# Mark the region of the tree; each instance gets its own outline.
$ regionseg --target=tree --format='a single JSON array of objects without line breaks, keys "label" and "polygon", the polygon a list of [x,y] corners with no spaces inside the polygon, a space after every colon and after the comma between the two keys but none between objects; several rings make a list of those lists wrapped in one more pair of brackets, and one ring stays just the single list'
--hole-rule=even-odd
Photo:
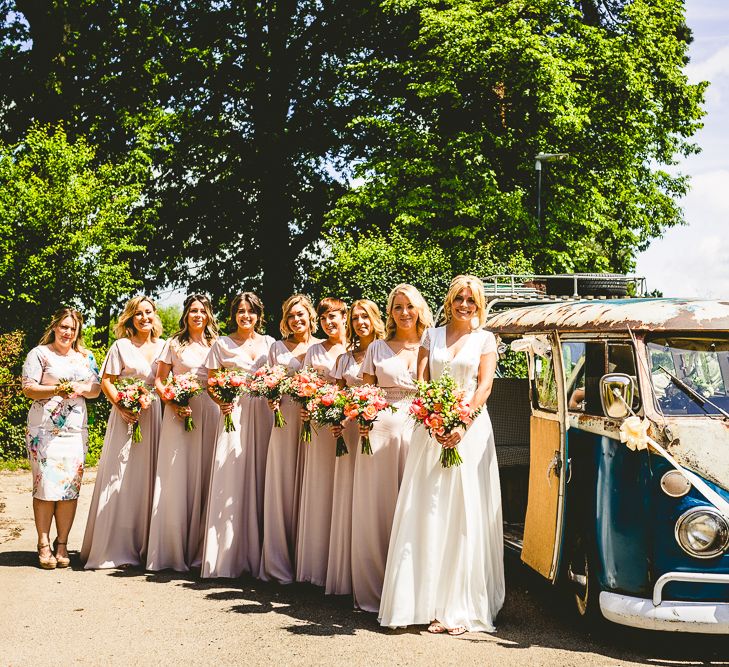
[{"label": "tree", "polygon": [[[365,96],[372,103],[354,122],[350,155],[361,183],[341,198],[329,220],[332,235],[366,235],[373,225],[382,230],[396,229],[421,244],[437,244],[443,247],[489,243],[496,258],[507,258],[520,251],[541,271],[631,270],[636,252],[683,218],[677,200],[687,191],[687,179],[663,169],[679,156],[698,151],[689,140],[700,125],[705,84],[689,85],[683,71],[689,37],[680,0],[581,0],[543,0],[499,2],[492,0],[388,0],[383,4],[393,17],[416,24],[417,34],[404,50],[385,46],[359,67],[351,68],[346,84],[347,94]],[[541,152],[568,152],[569,158],[545,173],[544,224],[538,228],[534,214],[534,156]]]},{"label": "tree", "polygon": [[62,305],[76,306],[92,318],[104,313],[122,297],[140,285],[131,268],[132,258],[144,248],[137,241],[145,233],[144,218],[131,218],[139,205],[149,166],[143,151],[133,151],[125,162],[95,164],[95,149],[82,138],[70,143],[63,129],[34,126],[22,141],[12,145],[0,143],[0,268],[0,332],[21,328],[32,342],[46,326],[51,313]]}]

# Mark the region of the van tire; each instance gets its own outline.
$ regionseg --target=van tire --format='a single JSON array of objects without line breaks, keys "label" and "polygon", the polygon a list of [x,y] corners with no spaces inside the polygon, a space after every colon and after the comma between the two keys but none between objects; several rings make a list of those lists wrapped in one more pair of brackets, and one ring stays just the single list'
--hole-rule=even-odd
[{"label": "van tire", "polygon": [[567,569],[567,585],[574,609],[577,615],[585,625],[592,625],[597,624],[603,620],[599,605],[599,597],[601,590],[599,580],[596,573],[594,551],[589,543],[583,536],[576,538],[571,550],[570,558]]},{"label": "van tire", "polygon": [[[622,297],[627,295],[629,280],[621,274],[599,273],[577,274],[577,288],[580,296],[591,296]],[[547,293],[562,296],[572,296],[574,291],[574,280],[570,278],[549,277],[545,280]]]}]

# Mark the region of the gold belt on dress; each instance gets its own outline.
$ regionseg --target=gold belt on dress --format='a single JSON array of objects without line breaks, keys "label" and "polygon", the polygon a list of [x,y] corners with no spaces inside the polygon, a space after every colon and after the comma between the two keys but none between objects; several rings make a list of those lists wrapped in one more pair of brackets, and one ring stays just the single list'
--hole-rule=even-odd
[{"label": "gold belt on dress", "polygon": [[399,402],[405,400],[410,400],[414,398],[415,394],[415,389],[400,387],[382,387],[384,388],[387,400],[391,403]]}]

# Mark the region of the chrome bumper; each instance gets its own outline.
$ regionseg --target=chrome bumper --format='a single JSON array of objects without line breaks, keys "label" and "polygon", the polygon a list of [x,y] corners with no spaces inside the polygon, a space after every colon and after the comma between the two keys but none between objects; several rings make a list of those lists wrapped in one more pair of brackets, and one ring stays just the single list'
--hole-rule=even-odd
[{"label": "chrome bumper", "polygon": [[729,585],[729,574],[682,573],[670,572],[659,578],[654,588],[653,599],[639,598],[605,591],[601,592],[599,600],[601,610],[606,619],[616,623],[640,628],[667,631],[720,634],[729,634],[729,603],[711,602],[662,601],[662,592],[665,585],[672,581],[680,581],[696,583],[717,583]]}]

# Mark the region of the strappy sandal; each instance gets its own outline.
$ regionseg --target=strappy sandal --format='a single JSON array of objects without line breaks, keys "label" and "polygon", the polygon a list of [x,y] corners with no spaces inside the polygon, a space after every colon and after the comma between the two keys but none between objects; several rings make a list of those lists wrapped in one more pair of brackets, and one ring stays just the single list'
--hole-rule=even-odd
[{"label": "strappy sandal", "polygon": [[[37,545],[39,565],[41,569],[50,570],[57,568],[57,560],[53,554],[50,544],[46,542],[47,543],[38,543]],[[41,549],[47,548],[51,551],[50,556],[44,558],[41,554]]]},{"label": "strappy sandal", "polygon": [[428,627],[427,631],[432,634],[442,634],[448,632],[447,628],[437,621],[432,621]]},{"label": "strappy sandal", "polygon": [[454,628],[452,628],[447,631],[450,636],[459,636],[466,633],[467,629],[463,626],[458,626]]},{"label": "strappy sandal", "polygon": [[65,568],[69,567],[70,563],[70,558],[67,556],[63,557],[58,555],[57,552],[58,546],[61,545],[66,546],[68,542],[59,542],[57,537],[53,544],[53,549],[58,568]]}]

